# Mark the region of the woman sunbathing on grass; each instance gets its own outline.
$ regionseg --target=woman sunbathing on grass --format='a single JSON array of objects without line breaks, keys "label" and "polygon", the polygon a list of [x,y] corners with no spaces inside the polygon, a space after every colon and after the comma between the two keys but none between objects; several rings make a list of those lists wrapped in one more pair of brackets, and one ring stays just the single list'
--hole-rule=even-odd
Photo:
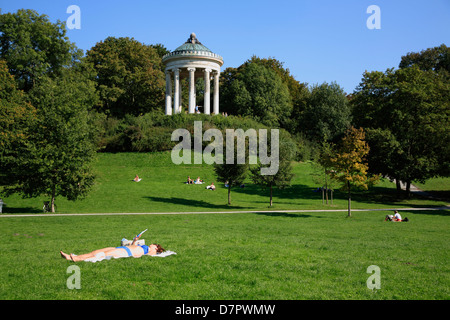
[{"label": "woman sunbathing on grass", "polygon": [[79,261],[83,261],[87,259],[95,258],[97,255],[102,253],[106,256],[111,256],[115,258],[128,257],[132,256],[138,258],[144,255],[156,255],[157,253],[161,253],[165,251],[159,244],[151,244],[150,246],[144,245],[134,245],[137,239],[136,237],[132,244],[128,246],[114,247],[109,247],[101,249],[95,250],[89,253],[80,255],[68,254],[60,251],[61,256],[66,259],[76,262]]}]

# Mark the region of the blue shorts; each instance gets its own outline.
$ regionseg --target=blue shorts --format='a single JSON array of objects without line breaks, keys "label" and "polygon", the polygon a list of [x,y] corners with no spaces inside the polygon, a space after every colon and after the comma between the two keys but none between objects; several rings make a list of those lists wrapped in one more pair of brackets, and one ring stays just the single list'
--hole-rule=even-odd
[{"label": "blue shorts", "polygon": [[121,247],[116,247],[116,249],[125,249],[127,252],[129,257],[132,256],[132,252],[131,251],[128,247],[124,246],[119,246]]}]

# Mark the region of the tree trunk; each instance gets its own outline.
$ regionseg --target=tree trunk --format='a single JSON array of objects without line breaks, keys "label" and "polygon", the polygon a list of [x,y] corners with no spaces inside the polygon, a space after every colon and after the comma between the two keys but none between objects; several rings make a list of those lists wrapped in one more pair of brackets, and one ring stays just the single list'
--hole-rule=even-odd
[{"label": "tree trunk", "polygon": [[347,184],[348,190],[348,217],[351,217],[351,196],[350,183],[348,180]]},{"label": "tree trunk", "polygon": [[395,179],[396,183],[396,185],[397,193],[400,194],[401,190],[401,181],[399,179]]},{"label": "tree trunk", "polygon": [[270,184],[270,208],[272,205],[272,184]]},{"label": "tree trunk", "polygon": [[411,185],[411,181],[407,181],[406,184],[406,194],[407,198],[410,198],[411,195],[410,190]]},{"label": "tree trunk", "polygon": [[55,213],[55,199],[56,189],[56,185],[54,185],[52,190],[51,201],[51,212],[54,213]]},{"label": "tree trunk", "polygon": [[228,189],[228,205],[232,204],[231,203],[231,185],[229,182]]}]

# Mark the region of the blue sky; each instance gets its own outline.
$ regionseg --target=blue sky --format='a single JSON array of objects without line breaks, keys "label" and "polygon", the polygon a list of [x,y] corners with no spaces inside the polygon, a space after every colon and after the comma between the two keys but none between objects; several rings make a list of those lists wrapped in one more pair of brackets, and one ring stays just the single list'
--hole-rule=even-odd
[{"label": "blue sky", "polygon": [[[140,0],[121,1],[115,0],[0,0],[0,7],[3,13],[16,11],[21,8],[35,9],[38,13],[48,15],[51,21],[66,21],[70,15],[66,11],[69,5],[78,5],[81,10],[81,29],[68,30],[68,38],[85,51],[109,36],[121,37],[128,36],[146,44],[161,43],[171,51],[185,42],[191,33],[195,32],[199,40],[214,52],[223,56],[225,62],[223,67],[237,67],[254,55],[264,58],[273,57],[283,62],[297,80],[311,85],[335,81],[350,94],[360,82],[363,72],[398,67],[402,55],[442,44],[450,45],[450,0],[304,0],[257,0],[226,1]],[[377,5],[381,12],[381,29],[368,29],[365,22],[372,14],[365,12],[370,5]]]}]

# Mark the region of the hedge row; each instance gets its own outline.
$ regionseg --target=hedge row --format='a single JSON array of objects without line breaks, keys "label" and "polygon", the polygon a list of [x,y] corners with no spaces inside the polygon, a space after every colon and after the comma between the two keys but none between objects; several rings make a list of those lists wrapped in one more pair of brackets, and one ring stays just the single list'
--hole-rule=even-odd
[{"label": "hedge row", "polygon": [[[171,141],[172,132],[177,129],[186,129],[190,132],[193,140],[194,126],[194,121],[202,121],[202,132],[212,128],[217,128],[223,132],[227,129],[242,129],[245,131],[249,129],[271,129],[250,118],[238,116],[231,116],[225,117],[221,115],[212,116],[201,114],[179,114],[167,116],[160,112],[155,111],[137,117],[131,116],[127,116],[122,119],[108,118],[104,117],[97,120],[100,133],[100,137],[98,140],[98,147],[100,152],[151,152],[171,150],[179,142],[175,141]],[[283,129],[279,129],[283,138],[289,140],[293,147],[297,152],[296,160],[308,160],[313,157],[315,147],[307,140],[303,137],[298,135],[293,137]],[[202,142],[205,146],[210,142]]]}]

